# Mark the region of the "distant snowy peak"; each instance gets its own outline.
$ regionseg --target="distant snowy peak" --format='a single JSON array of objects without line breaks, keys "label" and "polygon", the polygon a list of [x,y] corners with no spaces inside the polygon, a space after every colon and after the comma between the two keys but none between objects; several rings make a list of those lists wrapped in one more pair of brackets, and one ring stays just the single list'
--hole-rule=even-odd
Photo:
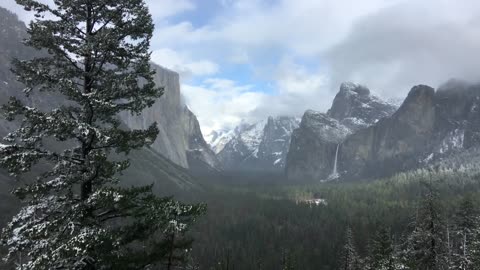
[{"label": "distant snowy peak", "polygon": [[226,144],[230,141],[235,137],[235,131],[233,130],[223,130],[221,131],[213,131],[208,135],[206,136],[206,140],[214,152],[216,154],[217,154],[221,151],[222,151]]},{"label": "distant snowy peak", "polygon": [[266,121],[261,121],[254,124],[243,122],[232,130],[228,130],[213,131],[208,135],[206,137],[207,142],[208,142],[212,149],[216,154],[220,153],[229,143],[235,145],[233,142],[234,140],[240,142],[246,146],[248,150],[254,151],[259,145],[262,139],[264,126],[265,128]]},{"label": "distant snowy peak", "polygon": [[282,116],[280,117],[271,117],[253,124],[243,122],[233,130],[213,133],[210,137],[211,138],[210,145],[217,155],[227,170],[262,170],[266,171],[279,170],[283,169],[290,142],[291,135],[294,129],[298,128],[300,119],[293,117]]},{"label": "distant snowy peak", "polygon": [[[300,126],[302,129],[309,130],[319,138],[320,140],[337,144],[341,142],[344,138],[352,132],[348,127],[336,119],[328,116],[327,114],[311,110],[307,110],[304,115]],[[362,118],[358,120],[363,122]]]},{"label": "distant snowy peak", "polygon": [[290,145],[290,142],[293,131],[299,127],[300,122],[300,118],[281,116],[283,117],[269,117],[264,129],[262,141],[258,149],[258,157],[267,165],[278,170],[283,170]]},{"label": "distant snowy peak", "polygon": [[349,82],[341,84],[339,91],[334,99],[330,110],[326,113],[319,112],[311,110],[307,110],[304,115],[300,124],[300,128],[296,129],[292,134],[290,148],[286,161],[286,173],[288,178],[293,179],[328,179],[342,174],[342,170],[336,171],[338,154],[343,149],[338,144],[343,144],[344,140],[356,132],[376,124],[382,119],[389,117],[397,110],[397,106],[384,101],[373,95],[367,87]]},{"label": "distant snowy peak", "polygon": [[368,88],[362,85],[350,82],[345,82],[341,84],[340,89],[333,101],[332,106],[327,113],[327,115],[343,123],[350,128],[356,129],[365,127],[373,124],[377,122],[381,119],[390,116],[398,109],[397,105],[385,101],[372,94]]},{"label": "distant snowy peak", "polygon": [[240,131],[239,132],[239,136],[240,140],[244,143],[248,150],[253,151],[257,149],[261,142],[264,134],[264,129],[267,122],[263,120],[247,127]]},{"label": "distant snowy peak", "polygon": [[290,136],[294,129],[298,128],[301,119],[302,118],[298,117],[280,116],[280,117],[273,118],[275,117],[269,117],[266,124],[265,128],[272,127],[276,130],[281,130],[282,133],[286,135]]}]

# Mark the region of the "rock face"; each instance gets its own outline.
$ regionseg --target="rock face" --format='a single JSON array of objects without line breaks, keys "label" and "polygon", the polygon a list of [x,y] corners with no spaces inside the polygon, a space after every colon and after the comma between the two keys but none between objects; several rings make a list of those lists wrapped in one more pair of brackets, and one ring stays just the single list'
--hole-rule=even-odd
[{"label": "rock face", "polygon": [[334,98],[332,106],[327,113],[328,116],[339,121],[353,131],[372,125],[381,119],[389,116],[395,112],[396,106],[386,102],[373,95],[370,94],[370,90],[364,86],[349,82],[345,82],[340,86],[340,90]]},{"label": "rock face", "polygon": [[[38,51],[27,47],[22,44],[22,40],[26,38],[27,36],[25,24],[19,21],[16,15],[5,9],[0,6],[0,106],[6,103],[11,95],[19,98],[23,98],[24,102],[29,106],[43,107],[45,102],[46,101],[33,95],[26,99],[22,91],[23,87],[20,83],[17,82],[15,76],[10,69],[10,63],[13,58],[22,59],[30,59],[39,54]],[[0,136],[3,138],[9,130],[11,130],[15,126],[11,123],[0,120]]]},{"label": "rock face", "polygon": [[283,169],[285,166],[287,153],[290,145],[292,131],[299,127],[299,119],[291,117],[276,117],[278,118],[269,117],[263,131],[263,137],[258,149],[258,158],[261,162],[262,166],[271,166],[272,164],[275,169]]},{"label": "rock face", "polygon": [[282,116],[283,117],[270,117],[265,121],[261,121],[255,124],[241,124],[232,131],[213,134],[211,144],[212,148],[217,151],[217,155],[225,171],[246,171],[250,172],[254,171],[277,172],[281,172],[285,165],[285,161],[289,146],[291,135],[294,129],[298,127],[299,122],[298,118]]},{"label": "rock face", "polygon": [[326,114],[309,110],[303,115],[300,127],[293,132],[290,146],[286,161],[287,165],[285,169],[288,178],[297,180],[310,179],[327,179],[333,173],[337,146],[347,135],[351,133],[351,130],[337,120],[330,117]]},{"label": "rock face", "polygon": [[396,110],[396,106],[383,101],[377,97],[370,94],[370,90],[364,86],[348,82],[350,83],[343,83],[333,102],[332,106],[327,113],[322,113],[309,110],[304,114],[299,128],[294,131],[292,136],[290,148],[287,157],[287,165],[285,170],[288,178],[292,179],[305,180],[311,179],[326,180],[337,176],[336,171],[334,169],[337,158],[337,149],[342,142],[351,134],[363,129],[379,121],[383,118],[391,115]]},{"label": "rock face", "polygon": [[155,66],[156,73],[155,78],[157,85],[165,87],[163,96],[159,98],[157,102],[150,107],[145,109],[142,114],[138,116],[127,113],[122,113],[121,117],[130,129],[144,129],[154,122],[158,123],[159,133],[156,140],[152,146],[153,148],[175,163],[185,168],[188,167],[186,152],[188,147],[188,143],[185,139],[186,136],[184,128],[184,109],[181,100],[179,80],[179,75],[176,73],[158,66]]},{"label": "rock face", "polygon": [[391,117],[383,119],[375,125],[357,132],[348,137],[340,146],[339,161],[339,167],[342,174],[349,176],[379,176],[389,171],[393,172],[403,170],[413,166],[427,144],[434,134],[434,130],[436,113],[435,106],[435,92],[431,87],[420,85],[413,88],[399,109]]},{"label": "rock face", "polygon": [[144,110],[141,115],[135,116],[128,113],[123,113],[121,117],[128,127],[134,129],[146,129],[152,122],[157,122],[160,131],[152,147],[157,151],[175,163],[185,168],[190,168],[189,160],[197,165],[197,161],[201,162],[216,169],[220,169],[218,161],[213,153],[203,138],[196,116],[183,104],[180,89],[179,77],[178,73],[169,70],[156,65],[154,65],[156,70],[155,81],[158,85],[165,87],[164,95],[151,107]]},{"label": "rock face", "polygon": [[187,143],[187,149],[186,151],[188,166],[190,170],[203,172],[206,171],[219,171],[222,167],[214,152],[207,143],[202,135],[199,123],[195,115],[185,106],[184,109],[184,117],[183,121],[184,125],[183,129],[185,132],[185,140]]},{"label": "rock face", "polygon": [[216,154],[223,150],[227,143],[235,137],[237,128],[233,130],[225,130],[213,131],[209,134],[207,135],[206,139],[209,143],[210,147],[214,152]]},{"label": "rock face", "polygon": [[480,85],[470,85],[466,83],[452,80],[442,86],[436,91],[429,86],[421,85],[413,87],[407,97],[397,111],[389,116],[390,110],[385,112],[387,116],[377,121],[363,121],[371,124],[367,127],[350,128],[344,138],[340,140],[338,155],[335,154],[339,135],[345,134],[341,132],[341,125],[346,126],[341,119],[340,123],[329,120],[328,115],[348,115],[346,114],[333,114],[333,107],[327,115],[309,112],[305,114],[299,129],[294,132],[291,148],[287,160],[287,175],[293,179],[304,178],[311,180],[327,179],[331,173],[335,159],[337,160],[338,173],[343,178],[352,179],[381,177],[397,172],[437,164],[448,165],[449,160],[455,160],[455,156],[466,150],[472,155],[480,146]]},{"label": "rock face", "polygon": [[465,150],[475,151],[480,145],[480,85],[470,85],[457,81],[450,81],[439,88],[436,92],[430,87],[421,85],[413,87],[408,96],[398,111],[391,117],[386,119],[377,125],[350,136],[341,147],[339,166],[345,168],[345,175],[350,177],[383,175],[437,163],[449,159]]}]

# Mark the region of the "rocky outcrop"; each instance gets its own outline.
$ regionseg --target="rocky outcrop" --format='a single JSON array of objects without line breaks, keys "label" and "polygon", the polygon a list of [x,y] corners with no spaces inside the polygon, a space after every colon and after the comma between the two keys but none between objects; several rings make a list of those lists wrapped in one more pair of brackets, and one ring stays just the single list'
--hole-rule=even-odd
[{"label": "rocky outcrop", "polygon": [[254,170],[254,168],[250,166],[253,159],[258,158],[258,148],[263,137],[263,132],[266,122],[262,121],[254,124],[242,123],[233,130],[231,137],[225,144],[222,149],[218,152],[217,156],[225,170],[230,171],[235,171]]},{"label": "rocky outcrop", "polygon": [[413,88],[400,108],[392,117],[388,118],[374,126],[350,136],[341,147],[339,161],[339,166],[344,168],[345,177],[380,176],[414,168],[439,164],[447,167],[446,160],[453,160],[455,155],[466,150],[476,151],[480,144],[480,86],[452,80],[439,88],[436,92],[431,87],[419,85]]},{"label": "rocky outcrop", "polygon": [[166,69],[157,65],[153,65],[156,71],[155,80],[157,85],[164,87],[164,93],[161,98],[149,108],[145,109],[139,116],[123,113],[121,117],[128,127],[134,129],[146,129],[152,122],[157,122],[159,130],[158,137],[151,147],[175,163],[185,168],[191,168],[197,170],[220,170],[221,168],[217,158],[204,139],[197,118],[182,101],[180,89],[179,77],[178,73]]},{"label": "rocky outcrop", "polygon": [[[317,114],[323,116],[314,118],[312,112],[306,112],[299,129],[294,132],[291,148],[287,160],[287,175],[291,178],[306,178],[310,180],[316,180],[327,179],[332,172],[333,165],[336,158],[338,173],[343,178],[352,179],[381,177],[398,172],[423,167],[441,164],[448,167],[448,163],[457,160],[455,156],[468,150],[470,156],[480,148],[480,85],[470,85],[463,82],[452,80],[442,86],[436,91],[429,86],[419,85],[412,88],[407,97],[397,111],[390,116],[382,118],[377,121],[370,120],[371,125],[365,128],[350,129],[346,136],[340,141],[338,155],[335,155],[339,134],[346,134],[340,132],[332,134],[331,130],[341,131],[342,121],[334,122],[326,115]],[[349,114],[333,114],[331,109],[328,114],[344,117]],[[319,127],[315,128],[312,122],[316,123]],[[452,168],[457,168],[459,164],[454,164]]]},{"label": "rocky outcrop", "polygon": [[236,131],[238,127],[232,130],[225,129],[225,130],[212,131],[211,133],[207,135],[206,139],[209,143],[210,147],[214,152],[216,154],[223,150],[227,143],[233,139],[236,135]]},{"label": "rocky outcrop", "polygon": [[380,120],[376,125],[360,130],[350,136],[341,144],[338,158],[339,162],[339,169],[340,173],[346,176],[378,176],[390,172],[400,171],[413,166],[429,141],[434,134],[434,129],[436,116],[435,101],[435,91],[430,87],[421,85],[413,88],[399,109],[391,117]]},{"label": "rocky outcrop", "polygon": [[181,98],[180,89],[179,77],[178,73],[169,70],[155,65],[156,74],[155,81],[158,86],[164,87],[164,94],[150,108],[146,108],[139,116],[128,113],[122,113],[121,118],[127,125],[130,129],[144,129],[156,121],[159,129],[158,137],[151,147],[175,163],[185,168],[188,168],[187,154],[188,144],[186,131],[184,129],[184,122],[189,120],[185,118],[184,105]]},{"label": "rocky outcrop", "polygon": [[[442,130],[445,131],[438,135],[436,140],[450,141],[450,143],[456,139],[448,140],[449,135],[463,133],[463,139],[460,137],[462,147],[468,149],[480,145],[480,85],[474,85],[464,82],[456,80],[451,80],[438,88],[436,93],[435,102],[437,110],[437,115],[434,129],[438,131]],[[460,140],[455,144],[460,145]]]},{"label": "rocky outcrop", "polygon": [[[35,95],[26,98],[22,91],[23,85],[16,81],[16,76],[11,71],[11,62],[13,58],[24,60],[25,59],[30,59],[39,54],[39,52],[31,48],[24,46],[22,42],[27,36],[25,24],[18,20],[17,16],[4,8],[0,7],[0,106],[6,103],[11,95],[23,100],[28,106],[43,107],[48,103],[46,99]],[[0,138],[6,135],[6,133],[14,128],[16,124],[0,120]],[[49,93],[44,94],[49,95]]]},{"label": "rocky outcrop", "polygon": [[336,161],[338,157],[337,152],[337,148],[349,135],[366,128],[380,121],[384,118],[389,116],[395,112],[396,106],[383,101],[377,97],[371,94],[369,89],[364,86],[352,83],[343,83],[333,101],[332,106],[327,113],[322,113],[309,110],[304,114],[299,128],[293,132],[290,148],[287,157],[286,175],[289,179],[308,180],[312,179],[325,180],[337,177],[337,171],[334,170]]},{"label": "rocky outcrop", "polygon": [[202,172],[211,171],[220,171],[222,167],[214,152],[207,143],[202,135],[199,123],[195,115],[185,106],[183,111],[184,117],[183,121],[184,125],[183,129],[185,132],[185,140],[187,143],[187,148],[186,152],[187,156],[188,168],[193,171],[198,171]]},{"label": "rocky outcrop", "polygon": [[231,131],[213,134],[211,145],[213,149],[219,150],[217,155],[224,169],[228,171],[235,171],[252,172],[256,171],[271,172],[279,172],[283,171],[292,133],[294,129],[298,127],[299,121],[296,117],[280,116],[282,117],[270,117],[265,121],[261,121],[255,124],[249,124],[243,123]]},{"label": "rocky outcrop", "polygon": [[286,158],[290,144],[291,136],[293,132],[299,125],[299,121],[297,118],[281,116],[283,117],[269,117],[263,131],[263,137],[258,148],[258,161],[260,162],[260,166],[265,167],[271,166],[275,169],[282,170],[285,166]]},{"label": "rocky outcrop", "polygon": [[132,115],[128,113],[123,113],[121,117],[128,127],[134,129],[146,129],[152,122],[157,122],[159,130],[158,137],[151,147],[175,163],[185,168],[193,168],[196,170],[220,170],[221,167],[215,155],[203,138],[199,123],[196,117],[183,102],[181,96],[179,78],[178,73],[166,69],[157,65],[154,65],[156,71],[155,80],[157,85],[164,87],[164,94],[151,107],[144,110],[140,116]]},{"label": "rocky outcrop", "polygon": [[396,110],[396,106],[386,102],[371,94],[369,89],[365,86],[349,82],[341,83],[340,90],[334,98],[331,108],[327,112],[328,116],[339,121],[353,131],[370,126],[380,120],[393,114]]},{"label": "rocky outcrop", "polygon": [[290,146],[286,161],[286,173],[288,178],[300,180],[305,179],[327,179],[333,171],[337,146],[347,135],[351,133],[351,130],[337,120],[330,117],[326,114],[308,110],[304,115],[300,124],[300,127],[293,132]]}]

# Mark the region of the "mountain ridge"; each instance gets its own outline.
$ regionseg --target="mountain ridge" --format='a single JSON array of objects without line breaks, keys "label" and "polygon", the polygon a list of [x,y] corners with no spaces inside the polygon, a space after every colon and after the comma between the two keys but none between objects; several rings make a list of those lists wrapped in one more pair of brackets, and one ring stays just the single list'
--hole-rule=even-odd
[{"label": "mountain ridge", "polygon": [[260,171],[267,172],[282,172],[285,164],[285,160],[289,145],[291,134],[298,125],[299,121],[297,117],[283,116],[272,117],[271,116],[266,119],[252,124],[243,122],[232,130],[226,130],[218,132],[213,132],[210,137],[210,146],[216,154],[222,165],[225,171],[256,172]]},{"label": "mountain ridge", "polygon": [[384,118],[394,113],[396,109],[395,105],[388,103],[373,95],[368,88],[362,85],[349,82],[340,84],[340,88],[333,101],[330,109],[325,113],[309,110],[305,112],[300,123],[300,127],[293,132],[290,146],[286,161],[285,173],[287,178],[296,180],[305,179],[312,179],[325,180],[335,178],[340,175],[335,168],[338,155],[338,147],[348,136],[358,131],[366,128],[380,121]]},{"label": "mountain ridge", "polygon": [[[392,113],[392,110],[383,110],[383,116],[370,118],[369,124],[365,127],[362,122],[348,132],[342,132],[342,128],[347,127],[342,123],[349,114],[340,114],[344,119],[335,122],[331,117],[331,110],[325,114],[309,111],[304,114],[300,128],[293,132],[290,151],[287,157],[286,175],[290,179],[328,180],[333,173],[334,164],[338,162],[338,176],[344,179],[370,179],[388,176],[395,173],[434,166],[448,167],[448,163],[459,165],[455,156],[462,152],[471,149],[470,157],[480,146],[480,85],[452,80],[436,89],[425,85],[414,86],[399,108]],[[363,114],[363,120],[369,114]],[[337,96],[342,95],[342,88]],[[459,169],[452,165],[452,169]],[[356,110],[343,110],[351,112]]]}]

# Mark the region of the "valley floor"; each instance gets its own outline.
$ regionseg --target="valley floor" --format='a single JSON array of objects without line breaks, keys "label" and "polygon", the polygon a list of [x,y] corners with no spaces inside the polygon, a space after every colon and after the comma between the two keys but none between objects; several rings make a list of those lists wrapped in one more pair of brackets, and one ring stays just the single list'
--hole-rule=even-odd
[{"label": "valley floor", "polygon": [[[193,236],[195,240],[192,261],[202,269],[319,269],[332,270],[337,268],[345,243],[345,233],[348,227],[352,228],[355,246],[360,258],[366,258],[369,254],[369,245],[379,228],[387,228],[391,231],[394,247],[400,247],[406,242],[422,200],[426,185],[432,186],[437,196],[442,219],[446,222],[454,216],[462,200],[466,197],[472,198],[476,205],[480,205],[480,182],[478,174],[462,172],[442,172],[418,171],[397,175],[387,179],[365,182],[344,182],[296,184],[289,183],[279,175],[225,175],[218,177],[204,177],[209,183],[205,185],[205,192],[197,195],[196,199],[206,202],[208,206],[208,214],[200,219]],[[304,202],[313,199],[321,199],[322,203],[314,204]],[[292,268],[285,268],[287,264]]]}]

